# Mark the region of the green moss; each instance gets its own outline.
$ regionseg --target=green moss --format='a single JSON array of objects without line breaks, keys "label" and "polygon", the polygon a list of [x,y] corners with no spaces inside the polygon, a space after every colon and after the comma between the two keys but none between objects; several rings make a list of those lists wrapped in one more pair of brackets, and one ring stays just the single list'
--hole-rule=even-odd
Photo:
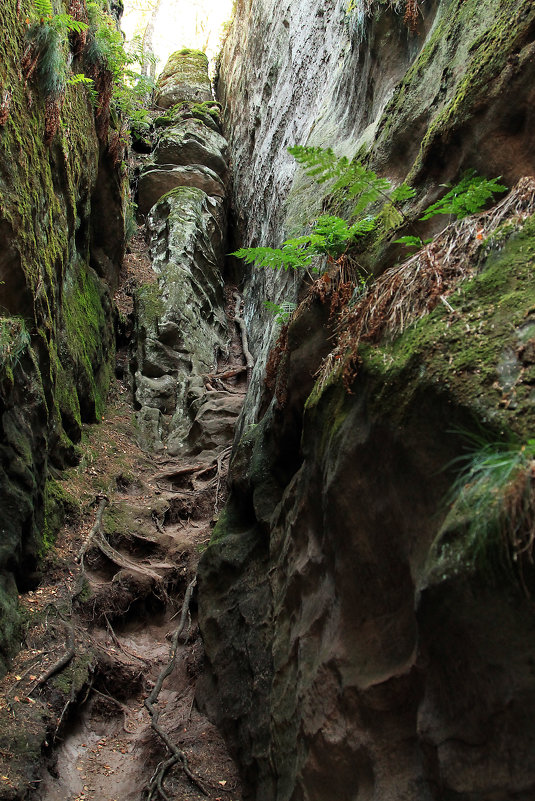
[{"label": "green moss", "polygon": [[67,698],[75,698],[88,682],[94,663],[94,654],[90,651],[83,653],[77,653],[69,665],[61,672],[52,679],[53,686],[63,694]]},{"label": "green moss", "polygon": [[209,92],[211,85],[208,73],[208,58],[202,51],[186,49],[171,54],[166,65],[159,78],[158,85],[163,88],[169,81],[171,84],[183,82],[187,84],[198,84],[205,87]]},{"label": "green moss", "polygon": [[140,321],[145,325],[149,327],[155,326],[165,310],[158,282],[143,284],[136,289],[135,296],[136,305]]},{"label": "green moss", "polygon": [[535,217],[530,217],[519,231],[511,235],[511,227],[507,226],[508,238],[496,236],[495,241],[500,243],[496,250],[490,242],[479,274],[461,284],[449,298],[454,314],[440,304],[429,314],[411,326],[393,341],[376,346],[364,345],[360,349],[364,369],[381,379],[375,401],[384,410],[389,408],[395,419],[403,414],[403,407],[417,387],[427,383],[440,391],[447,391],[460,406],[473,410],[474,414],[495,427],[515,432],[522,441],[533,435],[534,412],[530,389],[526,383],[526,376],[515,357],[526,326],[535,316],[533,300],[533,264],[535,260]]},{"label": "green moss", "polygon": [[213,545],[221,541],[230,533],[234,531],[232,524],[232,516],[229,503],[221,512],[212,532],[209,545]]},{"label": "green moss", "polygon": [[[104,310],[104,291],[101,281],[91,269],[81,262],[76,270],[70,271],[64,286],[63,319],[63,328],[66,335],[62,339],[63,348],[67,350],[73,365],[73,371],[80,401],[90,408],[89,422],[100,419],[103,413],[111,371],[110,360],[113,350],[109,321]],[[76,403],[73,409],[76,415]]]},{"label": "green moss", "polygon": [[206,55],[203,51],[196,49],[184,48],[179,51],[177,51],[177,55],[182,56],[186,55],[191,56],[195,56],[199,57],[200,55],[202,61],[205,61],[208,65],[208,59]]},{"label": "green moss", "polygon": [[53,479],[49,478],[46,483],[44,495],[44,517],[42,543],[42,557],[54,545],[57,535],[64,524],[67,515],[72,516],[79,513],[79,508],[77,503],[64,488],[61,482]]},{"label": "green moss", "polygon": [[[509,79],[506,67],[511,54],[518,52],[535,18],[535,11],[530,0],[455,0],[443,8],[429,39],[399,85],[382,118],[379,138],[382,142],[381,147],[390,148],[394,139],[401,136],[429,109],[431,114],[416,161],[408,176],[409,183],[417,176],[437,139],[446,137],[448,132],[465,124],[473,115],[478,106],[503,90],[503,83]],[[441,95],[437,98],[435,89],[441,86]]]}]

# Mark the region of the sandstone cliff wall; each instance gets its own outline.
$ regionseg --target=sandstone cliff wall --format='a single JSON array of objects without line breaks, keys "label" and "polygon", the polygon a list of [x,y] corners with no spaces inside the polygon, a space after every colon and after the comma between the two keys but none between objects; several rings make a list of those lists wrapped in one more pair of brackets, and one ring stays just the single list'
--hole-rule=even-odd
[{"label": "sandstone cliff wall", "polygon": [[[287,280],[259,271],[247,276],[248,311],[258,362],[232,467],[231,497],[200,567],[200,614],[209,668],[202,700],[223,726],[241,761],[249,797],[266,801],[427,799],[530,799],[535,789],[534,744],[529,722],[535,699],[530,565],[506,570],[511,544],[475,558],[467,511],[462,519],[448,516],[447,492],[460,469],[450,462],[466,452],[467,437],[479,431],[495,446],[511,437],[525,444],[534,431],[532,343],[533,339],[533,182],[529,180],[517,188],[496,214],[458,224],[430,247],[441,277],[446,265],[462,265],[444,287],[450,305],[429,303],[420,321],[370,338],[357,352],[329,324],[329,306],[316,295],[295,318],[282,345],[276,398],[263,387],[263,371],[269,343],[260,303],[290,293]],[[366,3],[367,13],[349,12],[347,3],[241,1],[224,50],[219,85],[234,172],[234,209],[245,244],[278,245],[285,234],[301,230],[321,210],[325,192],[298,172],[284,148],[293,143],[331,146],[340,156],[357,154],[394,182],[408,179],[418,192],[403,211],[423,236],[436,234],[441,225],[417,225],[422,208],[444,191],[438,186],[471,167],[490,177],[501,174],[510,187],[535,172],[532,112],[535,60],[535,9],[528,2],[427,2],[420,4],[417,30],[412,34],[404,24],[402,4]],[[360,256],[373,273],[386,273],[404,257],[387,232]],[[422,264],[412,261],[400,281],[410,285]],[[322,383],[315,373],[335,345]],[[359,305],[342,322],[354,333]]]},{"label": "sandstone cliff wall", "polygon": [[84,86],[67,86],[57,131],[51,135],[50,124],[52,105],[45,98],[36,75],[24,77],[23,66],[28,46],[26,19],[32,4],[6,0],[2,7],[0,82],[3,102],[0,132],[0,315],[1,340],[0,377],[0,502],[2,510],[0,553],[0,668],[17,641],[16,593],[35,584],[38,555],[53,539],[64,500],[51,479],[53,471],[76,462],[76,443],[80,440],[83,422],[95,422],[102,413],[114,348],[114,323],[110,292],[116,284],[125,244],[124,212],[126,199],[125,177],[108,148],[107,129],[97,136],[94,111]]}]

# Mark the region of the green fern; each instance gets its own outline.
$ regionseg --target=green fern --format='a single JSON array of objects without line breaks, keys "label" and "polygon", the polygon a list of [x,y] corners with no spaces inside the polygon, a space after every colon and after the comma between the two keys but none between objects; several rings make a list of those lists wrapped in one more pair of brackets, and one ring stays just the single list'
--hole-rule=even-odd
[{"label": "green fern", "polygon": [[280,304],[277,304],[267,300],[263,302],[266,309],[273,314],[276,324],[282,325],[286,324],[297,307],[296,303],[284,301]]},{"label": "green fern", "polygon": [[266,267],[277,270],[283,269],[286,271],[289,269],[305,269],[310,266],[314,254],[304,249],[299,242],[299,240],[290,240],[282,244],[281,249],[266,247],[246,248],[242,248],[229,255],[242,259],[248,264],[254,264],[258,267]]},{"label": "green fern", "polygon": [[[325,255],[335,260],[345,253],[349,245],[359,237],[363,236],[373,230],[377,219],[373,217],[366,217],[359,220],[351,226],[343,219],[335,216],[322,216],[317,221],[311,233],[297,238],[286,240],[279,249],[266,247],[248,248],[242,248],[231,254],[242,259],[249,264],[254,264],[258,267],[268,267],[274,269],[306,269],[310,267],[315,255]],[[317,267],[312,269],[317,272]]]},{"label": "green fern", "polygon": [[288,148],[289,153],[306,168],[306,174],[320,184],[330,180],[334,181],[330,190],[332,195],[342,197],[344,201],[357,199],[351,213],[353,217],[360,214],[371,204],[381,198],[396,204],[415,196],[415,190],[406,184],[393,189],[391,183],[385,178],[381,178],[374,171],[366,169],[359,160],[350,161],[347,157],[338,158],[330,148],[324,149],[319,147],[296,146]]},{"label": "green fern", "polygon": [[86,56],[89,62],[93,64],[98,68],[110,71],[116,81],[122,81],[124,77],[124,71],[129,59],[123,46],[123,38],[112,17],[102,9],[98,2],[87,2],[87,10],[90,24]]},{"label": "green fern", "polygon": [[95,88],[94,80],[81,73],[75,73],[66,80],[67,85],[77,86],[78,85],[82,85],[86,87],[92,106],[96,107],[98,100],[98,93]]},{"label": "green fern", "polygon": [[422,240],[422,238],[418,236],[413,236],[407,235],[393,241],[396,244],[403,244],[407,247],[415,247],[419,249],[433,240],[430,239]]},{"label": "green fern", "polygon": [[74,32],[79,33],[87,29],[88,25],[74,19],[67,13],[55,14],[51,0],[33,0],[32,16],[33,20],[27,35],[29,46],[38,59],[37,73],[42,90],[46,96],[58,100],[64,92],[67,81],[66,39],[68,33]]},{"label": "green fern", "polygon": [[424,221],[440,214],[454,215],[457,219],[461,219],[482,209],[490,199],[494,199],[494,195],[507,191],[507,187],[499,183],[500,178],[487,179],[476,174],[475,170],[469,170],[463,174],[460,181],[440,200],[428,207],[420,219]]},{"label": "green fern", "polygon": [[34,0],[33,5],[33,9],[36,14],[42,18],[49,17],[53,16],[53,9],[51,0]]},{"label": "green fern", "polygon": [[58,30],[77,33],[81,33],[87,30],[89,26],[83,22],[75,19],[68,14],[64,13],[60,14],[53,15],[51,22]]},{"label": "green fern", "polygon": [[53,8],[51,0],[33,0],[33,12],[34,24],[37,23],[42,26],[48,25],[57,30],[59,34],[66,33],[80,33],[88,29],[88,24],[75,19],[70,15],[66,13],[55,14]]},{"label": "green fern", "polygon": [[[287,149],[297,162],[304,166],[307,174],[320,184],[331,181],[330,195],[341,197],[344,202],[355,201],[351,215],[360,218],[352,225],[338,216],[323,216],[318,219],[311,233],[295,239],[286,240],[280,248],[257,247],[240,249],[231,255],[241,258],[248,264],[275,269],[309,269],[315,255],[326,255],[333,260],[338,260],[357,239],[372,231],[377,224],[377,217],[370,215],[362,216],[367,208],[381,198],[385,201],[382,211],[389,210],[401,221],[404,217],[398,205],[416,196],[415,189],[404,183],[394,189],[388,179],[379,177],[374,171],[368,169],[358,160],[351,161],[346,157],[338,158],[330,148],[295,146]],[[507,187],[499,184],[499,179],[484,179],[472,170],[465,173],[458,184],[452,188],[442,199],[426,209],[421,219],[426,220],[438,214],[453,214],[459,219],[480,210],[496,193],[506,191]],[[417,236],[404,236],[394,242],[411,247],[419,248],[430,242]]]}]

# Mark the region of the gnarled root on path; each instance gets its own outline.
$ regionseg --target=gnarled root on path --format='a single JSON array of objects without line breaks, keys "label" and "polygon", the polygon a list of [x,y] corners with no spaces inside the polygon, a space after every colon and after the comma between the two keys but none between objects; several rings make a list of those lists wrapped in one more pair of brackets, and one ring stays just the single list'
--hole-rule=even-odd
[{"label": "gnarled root on path", "polygon": [[162,670],[150,694],[144,703],[151,717],[151,726],[172,754],[166,761],[159,764],[149,783],[147,801],[153,801],[157,792],[164,801],[170,801],[163,787],[163,782],[166,774],[171,767],[178,763],[187,777],[205,796],[209,795],[202,783],[190,770],[185,753],[172,742],[169,737],[158,724],[159,712],[155,707],[165,679],[172,673],[175,664],[179,640],[184,630],[188,616],[191,597],[197,581],[196,576],[188,585],[185,595],[179,624],[172,638],[169,661]]}]

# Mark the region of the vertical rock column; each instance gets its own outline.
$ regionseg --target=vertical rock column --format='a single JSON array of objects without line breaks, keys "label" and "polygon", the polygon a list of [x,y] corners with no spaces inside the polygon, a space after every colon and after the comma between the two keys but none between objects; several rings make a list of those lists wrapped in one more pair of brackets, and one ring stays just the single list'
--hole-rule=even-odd
[{"label": "vertical rock column", "polygon": [[168,110],[154,122],[159,133],[155,149],[142,171],[139,184],[139,211],[147,216],[151,260],[156,280],[141,287],[137,297],[137,334],[134,384],[140,440],[145,449],[156,452],[166,450],[174,456],[212,452],[228,442],[239,408],[226,394],[212,391],[206,377],[217,369],[217,358],[226,352],[229,335],[224,307],[225,300],[222,271],[226,234],[225,188],[227,143],[218,129],[218,105],[213,101],[205,56],[197,51],[181,51],[172,55],[161,77],[155,102]]}]

